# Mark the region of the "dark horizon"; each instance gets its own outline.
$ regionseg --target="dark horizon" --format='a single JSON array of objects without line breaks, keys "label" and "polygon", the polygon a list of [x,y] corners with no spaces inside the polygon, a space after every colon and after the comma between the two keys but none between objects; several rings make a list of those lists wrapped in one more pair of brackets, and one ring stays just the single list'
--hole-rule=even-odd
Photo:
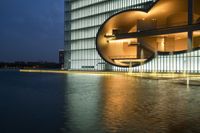
[{"label": "dark horizon", "polygon": [[64,0],[58,0],[56,1],[52,0],[44,0],[26,1],[28,0],[13,1],[1,0],[0,11],[1,18],[0,25],[0,46],[1,44],[0,53],[0,62],[29,61],[41,61],[54,62],[58,62],[58,50],[64,48]]}]

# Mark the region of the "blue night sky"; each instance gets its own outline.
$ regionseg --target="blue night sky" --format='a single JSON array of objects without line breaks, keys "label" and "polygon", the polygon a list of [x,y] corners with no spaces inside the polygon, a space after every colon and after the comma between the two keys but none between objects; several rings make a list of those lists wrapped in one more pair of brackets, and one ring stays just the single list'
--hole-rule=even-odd
[{"label": "blue night sky", "polygon": [[63,27],[64,23],[64,0],[1,0],[0,7],[0,61],[10,61],[8,62],[17,61],[58,61],[58,49],[63,48],[64,42],[64,31]]}]

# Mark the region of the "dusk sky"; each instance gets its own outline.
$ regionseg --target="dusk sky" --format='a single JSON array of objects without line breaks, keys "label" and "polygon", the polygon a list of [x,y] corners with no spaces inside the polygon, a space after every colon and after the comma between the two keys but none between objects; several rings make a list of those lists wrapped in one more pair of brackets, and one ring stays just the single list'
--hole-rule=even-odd
[{"label": "dusk sky", "polygon": [[58,49],[65,47],[64,46],[64,31],[63,27],[64,23],[64,0],[1,0],[0,9],[0,18],[1,16],[0,23],[0,61],[10,61],[8,62],[17,61],[58,61]]}]

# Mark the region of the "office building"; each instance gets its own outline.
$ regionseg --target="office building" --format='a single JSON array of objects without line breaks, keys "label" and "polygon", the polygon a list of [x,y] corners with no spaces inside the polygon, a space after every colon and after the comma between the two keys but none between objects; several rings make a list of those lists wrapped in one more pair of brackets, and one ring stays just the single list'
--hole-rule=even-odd
[{"label": "office building", "polygon": [[[147,72],[183,72],[200,73],[200,52],[198,49],[200,45],[200,34],[199,23],[200,17],[199,4],[200,6],[199,0],[121,0],[65,0],[65,69],[80,70],[102,70],[123,71],[127,71],[129,67],[133,67],[133,71],[140,72],[140,71]],[[98,39],[97,32],[101,33],[101,29],[105,31],[100,35],[105,38]],[[101,46],[96,51],[96,37],[97,39],[97,48],[99,41]],[[143,31],[149,31],[144,37]],[[107,24],[107,28],[103,29],[104,27]],[[104,43],[100,42],[104,39]],[[139,12],[134,10],[139,9]],[[175,26],[178,29],[174,29]],[[179,5],[177,9],[177,4]]]},{"label": "office building", "polygon": [[96,35],[98,30],[104,21],[114,14],[121,11],[129,9],[143,8],[147,8],[154,2],[151,0],[116,0],[118,1],[112,0],[65,0],[65,69],[80,70],[96,70],[115,69],[105,62],[99,55],[96,50]]},{"label": "office building", "polygon": [[61,67],[62,69],[64,66],[64,49],[59,49],[59,64]]}]

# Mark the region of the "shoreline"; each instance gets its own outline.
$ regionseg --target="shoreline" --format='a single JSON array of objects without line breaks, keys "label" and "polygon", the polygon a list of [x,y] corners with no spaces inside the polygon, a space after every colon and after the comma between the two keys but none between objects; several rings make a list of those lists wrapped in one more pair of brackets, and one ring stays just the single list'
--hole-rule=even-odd
[{"label": "shoreline", "polygon": [[156,72],[152,73],[136,73],[120,72],[111,72],[107,71],[109,72],[103,71],[82,71],[68,70],[70,71],[66,70],[53,70],[37,69],[19,69],[19,72],[23,72],[36,73],[46,73],[69,74],[79,74],[96,75],[124,75],[136,77],[147,78],[164,79],[181,78],[189,78],[187,77],[194,78],[199,78],[200,80],[200,74],[194,74],[178,73],[154,73]]}]

